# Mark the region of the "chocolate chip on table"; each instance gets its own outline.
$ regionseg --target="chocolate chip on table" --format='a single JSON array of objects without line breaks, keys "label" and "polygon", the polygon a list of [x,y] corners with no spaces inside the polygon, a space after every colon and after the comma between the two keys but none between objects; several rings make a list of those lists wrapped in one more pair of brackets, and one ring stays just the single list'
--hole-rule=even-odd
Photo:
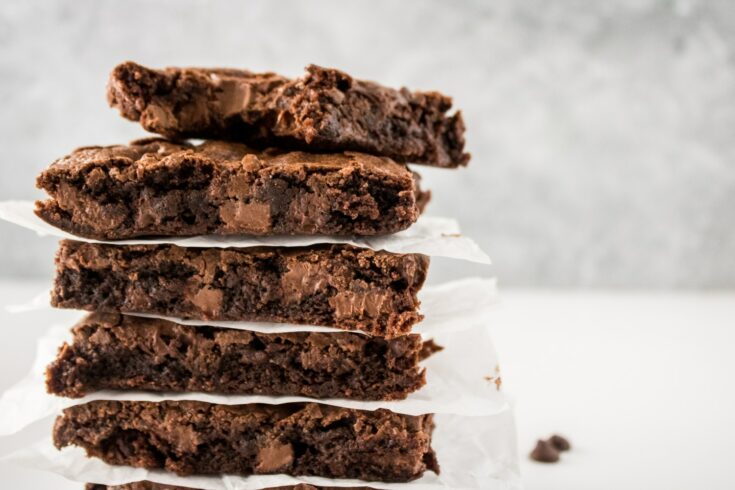
[{"label": "chocolate chip on table", "polygon": [[556,463],[559,459],[559,452],[549,440],[537,440],[536,446],[530,454],[530,458],[537,462],[550,463]]},{"label": "chocolate chip on table", "polygon": [[553,446],[553,447],[559,451],[567,451],[571,449],[570,441],[562,436],[555,434],[550,437],[549,441]]}]

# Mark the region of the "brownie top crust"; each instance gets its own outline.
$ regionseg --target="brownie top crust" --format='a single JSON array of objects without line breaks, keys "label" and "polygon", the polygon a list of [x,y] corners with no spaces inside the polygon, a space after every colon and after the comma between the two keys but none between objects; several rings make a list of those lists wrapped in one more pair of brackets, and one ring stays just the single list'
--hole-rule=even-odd
[{"label": "brownie top crust", "polygon": [[127,167],[144,168],[157,165],[169,157],[173,162],[191,157],[216,165],[231,167],[249,166],[259,168],[275,166],[299,168],[307,164],[317,165],[326,168],[343,168],[351,166],[363,166],[384,176],[398,176],[409,179],[412,173],[405,166],[387,158],[356,152],[324,153],[314,153],[299,151],[283,151],[272,148],[260,151],[253,149],[242,143],[223,141],[206,141],[198,145],[186,142],[153,137],[136,140],[127,145],[95,146],[82,147],[52,163],[47,172],[64,169],[72,171],[84,171],[90,166],[113,165],[121,170]]},{"label": "brownie top crust", "polygon": [[167,68],[163,70],[150,69],[133,62],[124,62],[113,69],[108,84],[108,102],[126,118],[139,122],[146,130],[172,138],[228,139],[242,141],[260,146],[274,146],[307,149],[311,151],[336,151],[353,150],[387,156],[398,161],[452,167],[466,165],[470,156],[464,152],[464,125],[460,112],[447,116],[452,104],[451,99],[439,93],[391,89],[370,81],[358,80],[339,70],[310,65],[302,77],[291,79],[272,73],[254,73],[246,70],[213,68]]}]

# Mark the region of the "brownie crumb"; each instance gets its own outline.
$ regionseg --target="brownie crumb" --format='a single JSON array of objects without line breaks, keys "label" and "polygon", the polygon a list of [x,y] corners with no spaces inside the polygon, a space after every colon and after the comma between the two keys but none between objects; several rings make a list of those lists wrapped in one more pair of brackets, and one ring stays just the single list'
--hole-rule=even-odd
[{"label": "brownie crumb", "polygon": [[421,350],[419,354],[419,359],[424,360],[428,358],[434,354],[443,350],[445,348],[435,343],[434,339],[429,339],[423,343]]}]

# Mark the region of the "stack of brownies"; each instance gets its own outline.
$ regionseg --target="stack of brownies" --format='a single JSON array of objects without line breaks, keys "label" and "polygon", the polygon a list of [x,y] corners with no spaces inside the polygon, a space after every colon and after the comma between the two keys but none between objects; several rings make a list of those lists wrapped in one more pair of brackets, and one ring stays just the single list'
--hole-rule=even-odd
[{"label": "stack of brownies", "polygon": [[[367,411],[320,404],[317,399],[401,400],[426,383],[420,361],[440,349],[411,330],[422,318],[417,297],[426,277],[429,258],[419,254],[398,254],[341,244],[320,244],[298,247],[206,248],[146,242],[147,238],[238,235],[290,235],[371,236],[403,231],[416,221],[429,198],[406,162],[450,168],[466,165],[461,114],[448,115],[451,99],[437,93],[396,90],[353,78],[337,70],[311,66],[297,79],[230,69],[149,69],[130,62],[116,66],[109,79],[108,100],[123,116],[168,139],[151,138],[120,146],[82,148],[50,165],[37,179],[50,198],[37,204],[36,213],[48,223],[88,241],[63,240],[59,247],[52,305],[92,312],[73,327],[73,342],[63,345],[47,372],[47,388],[53,394],[75,398],[104,390],[213,393],[228,395],[306,396],[316,400],[309,403],[222,405],[193,401],[95,401],[70,407],[56,421],[53,437],[58,448],[74,445],[107,463],[170,471],[180,475],[230,475],[279,474],[404,483],[440,469],[432,448],[432,415],[405,415],[383,409]],[[201,322],[234,321],[324,326],[344,330],[276,333],[222,327],[185,325],[161,317],[197,320]],[[147,481],[120,486],[89,485],[95,489],[172,488]],[[187,143],[188,138],[206,140],[200,144]]]}]

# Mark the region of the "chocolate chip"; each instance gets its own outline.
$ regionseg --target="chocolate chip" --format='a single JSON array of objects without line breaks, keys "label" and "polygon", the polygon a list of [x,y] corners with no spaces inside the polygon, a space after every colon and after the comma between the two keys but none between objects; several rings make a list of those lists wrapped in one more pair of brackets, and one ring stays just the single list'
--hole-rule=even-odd
[{"label": "chocolate chip", "polygon": [[543,440],[538,440],[535,448],[530,454],[530,458],[537,462],[552,463],[559,461],[559,452],[549,441]]},{"label": "chocolate chip", "polygon": [[565,438],[559,435],[554,434],[556,435],[552,435],[549,441],[556,450],[561,451],[567,451],[571,449],[570,442]]}]

